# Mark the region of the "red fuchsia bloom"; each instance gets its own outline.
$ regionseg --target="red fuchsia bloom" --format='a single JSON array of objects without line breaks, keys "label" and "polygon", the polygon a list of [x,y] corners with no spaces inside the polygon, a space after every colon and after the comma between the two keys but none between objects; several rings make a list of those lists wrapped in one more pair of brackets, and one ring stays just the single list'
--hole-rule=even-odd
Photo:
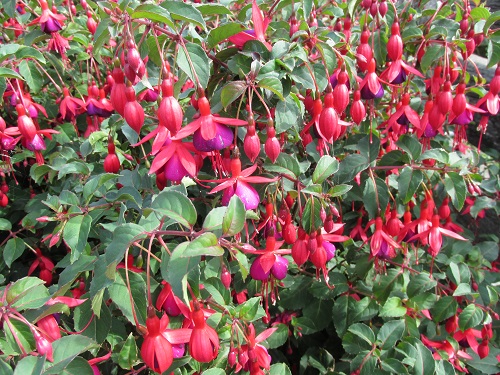
[{"label": "red fuchsia bloom", "polygon": [[[256,251],[261,254],[253,262],[250,269],[250,274],[253,279],[263,281],[268,280],[271,274],[277,279],[281,280],[285,278],[288,270],[288,260],[279,254],[284,253],[279,251],[284,241],[275,241],[274,233],[266,238],[266,250]],[[289,253],[289,251],[285,249],[285,253]]]},{"label": "red fuchsia bloom", "polygon": [[63,97],[59,105],[59,111],[62,118],[66,121],[74,121],[77,116],[85,112],[86,106],[83,100],[70,96],[69,91],[67,87],[63,87]]},{"label": "red fuchsia bloom", "polygon": [[156,302],[156,306],[157,310],[162,310],[166,312],[170,316],[176,317],[182,313],[181,307],[187,310],[187,306],[183,303],[181,299],[175,296],[169,283],[164,281],[162,281],[163,287],[158,297]]},{"label": "red fuchsia bloom", "polygon": [[247,41],[252,40],[257,40],[263,43],[271,51],[272,47],[266,40],[265,36],[265,32],[270,22],[271,21],[269,17],[263,17],[262,13],[257,4],[256,0],[252,0],[252,18],[254,29],[240,32],[239,33],[228,38],[231,42],[241,49]]},{"label": "red fuchsia bloom", "polygon": [[420,118],[416,111],[411,108],[410,103],[410,96],[408,93],[404,93],[401,102],[401,106],[392,114],[388,121],[387,126],[389,128],[395,125],[402,116],[405,116],[408,121],[418,129],[420,129],[421,125],[420,122]]},{"label": "red fuchsia bloom", "polygon": [[200,113],[199,117],[183,128],[179,130],[175,137],[181,139],[194,133],[195,134],[193,142],[197,141],[195,145],[204,149],[199,151],[208,151],[219,150],[228,146],[233,142],[234,134],[229,135],[227,131],[229,129],[223,125],[238,126],[246,125],[246,121],[237,119],[220,117],[215,115],[212,115],[208,99],[203,95],[198,100],[198,105]]},{"label": "red fuchsia bloom", "polygon": [[193,151],[191,144],[183,142],[178,139],[174,139],[167,137],[160,152],[156,156],[153,161],[149,173],[152,174],[158,171],[164,167],[164,173],[167,180],[179,182],[186,176],[194,177],[197,173],[196,161],[190,151]]},{"label": "red fuchsia bloom", "polygon": [[478,351],[479,344],[476,338],[482,338],[482,334],[480,330],[471,328],[464,331],[459,330],[454,333],[453,337],[461,346],[465,348],[469,347],[477,354],[479,354]]},{"label": "red fuchsia bloom", "polygon": [[52,281],[52,272],[54,268],[54,265],[52,261],[41,253],[40,249],[35,249],[37,255],[37,259],[32,263],[28,271],[28,275],[31,275],[35,269],[40,268],[40,278],[45,281],[45,285],[50,285]]},{"label": "red fuchsia bloom", "polygon": [[50,51],[54,51],[60,54],[63,59],[64,62],[67,62],[68,58],[67,60],[66,52],[69,48],[69,40],[73,39],[71,38],[73,37],[67,37],[67,38],[61,35],[57,32],[55,32],[51,34],[51,38],[48,43],[48,50]]},{"label": "red fuchsia bloom", "polygon": [[45,355],[48,361],[53,362],[54,360],[53,355],[53,351],[51,342],[45,337],[39,333],[36,329],[33,328],[32,332],[34,336],[36,347],[37,352],[41,355]]},{"label": "red fuchsia bloom", "polygon": [[381,98],[384,94],[384,90],[382,85],[375,71],[376,69],[376,63],[374,58],[368,64],[368,71],[366,75],[360,84],[360,90],[362,99],[376,99]]},{"label": "red fuchsia bloom", "polygon": [[52,314],[42,318],[36,322],[40,332],[43,336],[51,342],[55,341],[61,338],[61,334],[59,325],[54,315]]},{"label": "red fuchsia bloom", "polygon": [[414,239],[419,238],[419,239],[426,238],[426,242],[430,245],[428,250],[432,257],[436,257],[441,249],[443,240],[442,235],[454,238],[460,240],[466,241],[466,239],[452,231],[451,231],[440,226],[440,220],[439,215],[436,214],[432,216],[432,222],[431,227],[424,231],[414,236],[410,240]]},{"label": "red fuchsia bloom", "polygon": [[249,183],[270,183],[276,181],[278,178],[268,178],[257,176],[251,176],[257,168],[256,164],[242,171],[239,156],[237,156],[231,160],[231,173],[232,177],[225,179],[215,181],[221,183],[209,192],[211,194],[224,190],[222,203],[225,205],[229,204],[229,200],[233,195],[237,195],[242,201],[246,210],[251,210],[257,208],[260,202],[260,198],[258,192]]},{"label": "red fuchsia bloom", "polygon": [[161,88],[163,97],[158,108],[157,113],[159,121],[159,126],[162,126],[169,130],[173,136],[181,129],[183,118],[183,111],[177,99],[173,95],[173,79],[171,73],[167,73],[167,78],[162,81]]},{"label": "red fuchsia bloom", "polygon": [[375,220],[375,230],[370,240],[370,247],[371,257],[377,257],[381,259],[390,259],[396,257],[395,249],[401,247],[384,229],[383,222],[381,217],[377,217]]},{"label": "red fuchsia bloom", "polygon": [[154,314],[154,310],[150,310],[153,314],[148,313],[148,317],[146,320],[147,332],[144,337],[144,341],[141,348],[141,356],[145,364],[154,371],[161,374],[169,368],[173,361],[172,344],[162,335],[162,331],[166,331],[169,323],[169,319],[167,315],[162,316],[161,320]]},{"label": "red fuchsia bloom", "polygon": [[217,357],[220,344],[217,332],[213,328],[206,324],[203,310],[200,307],[197,301],[193,301],[192,304],[192,310],[190,315],[194,325],[189,342],[189,352],[192,357],[199,362],[209,362],[213,360]]},{"label": "red fuchsia bloom", "polygon": [[58,15],[54,9],[54,12],[50,10],[46,1],[47,0],[40,0],[40,4],[42,9],[42,15],[34,20],[29,24],[30,26],[38,23],[42,31],[48,34],[54,33],[60,31],[64,25],[63,21],[67,18],[63,15],[59,14]]},{"label": "red fuchsia bloom", "polygon": [[[453,346],[450,342],[446,340],[440,341],[433,341],[429,339],[423,335],[421,335],[421,340],[424,345],[432,351],[434,359],[446,359],[458,370],[465,373],[469,373],[468,372],[459,359],[464,359],[470,360],[474,359],[463,350],[455,350]],[[441,351],[447,354],[443,357],[439,352]]]},{"label": "red fuchsia bloom", "polygon": [[246,335],[247,343],[241,346],[239,353],[239,360],[236,366],[236,373],[242,369],[245,371],[250,371],[250,375],[263,374],[262,369],[269,370],[271,362],[271,357],[265,347],[259,343],[270,337],[278,328],[270,328],[263,331],[259,335],[255,336],[255,329],[253,324],[249,324]]},{"label": "red fuchsia bloom", "polygon": [[115,146],[112,138],[108,136],[108,154],[105,159],[104,162],[104,170],[108,173],[118,173],[120,168],[120,162],[118,156],[116,155]]},{"label": "red fuchsia bloom", "polygon": [[108,117],[112,114],[114,109],[111,103],[107,101],[103,101],[99,100],[100,98],[100,90],[93,81],[92,84],[88,86],[88,95],[86,100],[86,104],[87,114],[90,116]]}]

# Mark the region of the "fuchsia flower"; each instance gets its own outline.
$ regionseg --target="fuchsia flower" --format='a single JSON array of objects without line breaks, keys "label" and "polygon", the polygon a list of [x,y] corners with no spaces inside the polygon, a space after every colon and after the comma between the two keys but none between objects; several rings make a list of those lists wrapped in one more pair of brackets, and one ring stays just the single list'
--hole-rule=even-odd
[{"label": "fuchsia flower", "polygon": [[203,149],[198,151],[208,151],[219,150],[228,146],[232,143],[234,135],[229,136],[224,125],[237,126],[247,125],[246,121],[237,119],[220,117],[212,114],[208,99],[203,94],[198,100],[198,107],[200,112],[200,116],[189,124],[177,132],[174,139],[182,139],[194,133],[195,134],[194,138],[195,146],[197,145]]},{"label": "fuchsia flower", "polygon": [[50,10],[46,1],[47,0],[40,0],[40,5],[42,9],[42,15],[34,20],[29,24],[30,26],[39,23],[40,27],[43,32],[49,34],[57,32],[61,30],[63,26],[63,22],[66,18],[65,16],[57,13]]},{"label": "fuchsia flower", "polygon": [[271,20],[268,17],[264,18],[257,4],[256,0],[252,0],[252,18],[254,29],[252,30],[246,30],[239,33],[228,38],[231,42],[235,44],[239,49],[243,48],[244,44],[251,40],[257,40],[263,43],[271,51],[272,47],[266,40],[265,36],[265,32]]},{"label": "fuchsia flower", "polygon": [[360,87],[361,97],[368,100],[371,99],[377,99],[381,98],[384,94],[384,90],[379,78],[375,72],[376,68],[376,63],[374,58],[372,58],[367,67],[368,71],[366,75],[362,81],[361,80]]},{"label": "fuchsia flower", "polygon": [[208,193],[212,194],[224,190],[222,203],[226,205],[228,204],[231,197],[236,194],[242,201],[246,210],[251,210],[257,208],[260,202],[260,198],[258,192],[248,183],[270,183],[276,181],[278,178],[268,178],[257,176],[250,176],[256,170],[257,166],[256,164],[242,171],[241,170],[241,162],[239,157],[231,159],[231,170],[232,178],[214,181],[215,182],[222,182]]},{"label": "fuchsia flower", "polygon": [[238,372],[242,369],[245,371],[250,371],[251,375],[259,374],[263,374],[262,369],[269,370],[271,362],[271,357],[265,347],[259,343],[270,337],[278,328],[269,328],[260,333],[259,335],[255,336],[255,329],[252,323],[248,325],[246,337],[248,342],[240,347],[239,360],[236,364],[236,372]]},{"label": "fuchsia flower", "polygon": [[383,259],[390,259],[396,257],[395,249],[401,247],[384,229],[383,222],[381,217],[377,217],[375,220],[375,230],[370,240],[370,249],[372,257],[377,257]]},{"label": "fuchsia flower", "polygon": [[217,357],[220,345],[217,333],[213,328],[206,324],[203,310],[200,307],[197,301],[193,301],[192,304],[192,309],[190,316],[194,325],[189,342],[189,352],[192,357],[199,362],[209,362],[213,360]]},{"label": "fuchsia flower", "polygon": [[[460,359],[465,359],[472,360],[473,358],[463,350],[456,350],[453,346],[448,340],[438,341],[433,341],[429,339],[425,336],[421,334],[421,340],[424,345],[432,351],[434,359],[448,359],[451,364],[459,371],[467,373],[467,370],[460,361]],[[446,353],[446,356],[441,355],[440,352]]]},{"label": "fuchsia flower", "polygon": [[67,87],[63,87],[63,97],[59,105],[59,111],[62,118],[66,121],[71,121],[75,120],[76,116],[77,116],[85,112],[85,108],[86,106],[83,100],[70,96],[69,91]]}]

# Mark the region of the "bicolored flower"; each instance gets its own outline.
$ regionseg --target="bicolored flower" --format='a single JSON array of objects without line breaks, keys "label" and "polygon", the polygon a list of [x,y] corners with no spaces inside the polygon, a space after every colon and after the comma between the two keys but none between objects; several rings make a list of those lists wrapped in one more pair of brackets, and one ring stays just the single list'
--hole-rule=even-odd
[{"label": "bicolored flower", "polygon": [[217,333],[213,328],[206,324],[203,310],[200,307],[197,301],[192,303],[192,309],[190,316],[194,325],[189,342],[189,352],[192,357],[199,362],[209,362],[213,360],[217,357],[220,345]]},{"label": "bicolored flower", "polygon": [[261,11],[258,6],[256,0],[252,0],[252,18],[254,29],[252,30],[246,30],[238,33],[228,38],[231,42],[241,49],[245,44],[247,42],[251,40],[257,40],[261,42],[271,51],[272,47],[266,40],[265,36],[265,32],[271,20],[268,17],[264,18]]}]

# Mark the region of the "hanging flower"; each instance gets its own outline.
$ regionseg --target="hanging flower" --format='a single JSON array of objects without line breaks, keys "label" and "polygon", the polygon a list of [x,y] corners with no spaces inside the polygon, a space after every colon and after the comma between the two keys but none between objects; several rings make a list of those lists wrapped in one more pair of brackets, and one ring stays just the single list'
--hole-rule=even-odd
[{"label": "hanging flower", "polygon": [[217,333],[213,328],[206,324],[204,314],[197,301],[193,301],[192,304],[191,318],[194,325],[189,342],[189,352],[192,357],[199,362],[209,362],[213,360],[217,357],[220,345]]},{"label": "hanging flower", "polygon": [[256,0],[252,0],[252,18],[254,29],[252,30],[246,30],[238,33],[228,38],[231,42],[241,49],[245,44],[247,42],[251,40],[257,40],[261,42],[271,51],[272,47],[266,40],[265,36],[265,32],[271,20],[268,17],[264,18],[257,4]]},{"label": "hanging flower", "polygon": [[34,20],[29,24],[31,26],[38,23],[40,27],[43,32],[49,34],[57,32],[61,30],[63,26],[63,22],[66,18],[65,16],[52,11],[49,8],[46,0],[40,0],[40,5],[42,9],[42,15]]}]

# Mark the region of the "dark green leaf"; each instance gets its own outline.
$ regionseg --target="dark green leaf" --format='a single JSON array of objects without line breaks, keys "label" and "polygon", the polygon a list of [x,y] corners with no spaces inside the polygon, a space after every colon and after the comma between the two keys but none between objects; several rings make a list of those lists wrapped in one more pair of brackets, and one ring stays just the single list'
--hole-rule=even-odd
[{"label": "dark green leaf", "polygon": [[192,5],[181,1],[170,1],[166,2],[162,2],[161,7],[165,8],[170,14],[172,19],[186,21],[194,24],[198,26],[204,30],[206,29],[206,25],[202,15],[199,10]]},{"label": "dark green leaf", "polygon": [[416,275],[412,275],[409,283],[407,289],[407,294],[409,298],[411,298],[428,290],[434,287],[437,283],[435,280],[431,278],[430,274],[426,273],[427,272],[423,272]]},{"label": "dark green leaf", "polygon": [[208,35],[207,39],[207,43],[210,48],[214,47],[221,42],[234,35],[246,29],[241,23],[230,22],[213,29],[211,29]]},{"label": "dark green leaf", "polygon": [[221,103],[224,108],[226,108],[234,101],[244,93],[248,85],[243,81],[232,81],[227,84],[222,88],[221,93]]},{"label": "dark green leaf", "polygon": [[[193,66],[202,88],[207,88],[210,75],[210,65],[209,60],[205,52],[202,47],[196,44],[192,43],[186,43],[186,48]],[[190,78],[193,82],[197,82],[196,78],[191,68],[191,66],[186,55],[184,48],[179,48],[178,57],[177,62],[179,66]],[[164,5],[168,2],[163,2]]]},{"label": "dark green leaf", "polygon": [[154,211],[158,213],[160,218],[166,217],[179,223],[186,227],[190,227],[196,223],[197,215],[195,208],[191,200],[184,195],[176,191],[167,190],[160,193],[154,200],[151,207]]},{"label": "dark green leaf", "polygon": [[257,83],[260,88],[269,90],[276,94],[280,100],[285,100],[283,96],[283,87],[281,81],[277,78],[271,77],[267,77],[262,79]]},{"label": "dark green leaf", "polygon": [[399,195],[402,200],[402,203],[407,204],[412,198],[414,196],[423,180],[423,173],[419,170],[415,170],[411,167],[407,166],[400,172],[398,179],[398,183]]},{"label": "dark green leaf", "polygon": [[289,329],[287,325],[285,324],[279,323],[275,325],[273,325],[273,328],[277,328],[277,329],[270,337],[266,339],[267,345],[268,348],[272,349],[277,348],[285,344],[288,339],[289,335]]},{"label": "dark green leaf", "polygon": [[10,268],[13,262],[17,259],[23,254],[26,247],[25,243],[22,239],[18,237],[10,238],[5,245],[3,252],[3,258],[6,265]]},{"label": "dark green leaf", "polygon": [[466,190],[467,190],[465,181],[463,176],[455,172],[448,172],[445,176],[445,188],[447,192],[451,199],[454,206],[458,211],[462,210],[465,200],[466,194]]},{"label": "dark green leaf", "polygon": [[329,188],[328,194],[332,197],[336,197],[344,195],[352,189],[352,187],[351,185],[339,184],[341,185],[337,185],[330,189]]},{"label": "dark green leaf", "polygon": [[477,326],[482,322],[484,315],[483,310],[474,304],[470,304],[465,308],[463,309],[459,316],[459,326],[460,330],[465,331],[466,329],[473,328]]},{"label": "dark green leaf", "polygon": [[500,60],[500,44],[491,40],[488,41],[487,55],[488,61],[487,68],[490,68],[496,65]]},{"label": "dark green leaf", "polygon": [[382,166],[400,166],[406,164],[406,162],[404,159],[404,155],[402,151],[398,150],[393,150],[383,156],[380,160],[377,165]]},{"label": "dark green leaf", "polygon": [[[110,31],[109,29],[112,23],[111,19],[108,17],[100,20],[95,33],[93,37],[94,41],[94,50],[97,51],[101,48],[104,43],[109,41],[110,35]],[[141,17],[136,17],[139,18]]]},{"label": "dark green leaf", "polygon": [[0,218],[0,231],[11,231],[12,229],[12,225],[10,221],[6,219],[2,218]]},{"label": "dark green leaf", "polygon": [[43,372],[44,365],[46,358],[42,356],[27,356],[19,361],[16,365],[13,375],[41,375]]},{"label": "dark green leaf", "polygon": [[245,209],[243,204],[240,198],[235,194],[230,200],[225,214],[223,219],[222,226],[223,234],[226,235],[232,236],[239,233],[243,230],[245,223]]},{"label": "dark green leaf", "polygon": [[408,370],[407,369],[402,363],[402,362],[396,359],[392,358],[385,358],[381,363],[382,369],[391,373],[392,374],[396,374],[400,375],[404,374],[408,374]]},{"label": "dark green leaf", "polygon": [[363,323],[355,323],[348,328],[348,331],[367,342],[369,344],[373,344],[375,341],[375,335],[373,331],[370,327]]},{"label": "dark green leaf", "polygon": [[125,343],[120,351],[118,359],[118,363],[122,368],[126,369],[130,369],[137,363],[138,359],[138,350],[135,339],[134,334],[130,333]]},{"label": "dark green leaf", "polygon": [[381,349],[385,350],[389,350],[396,346],[396,344],[402,337],[405,330],[405,322],[402,320],[393,320],[385,323],[380,329],[377,335],[377,339],[380,343],[379,345]]},{"label": "dark green leaf", "polygon": [[441,322],[448,318],[452,316],[456,313],[458,306],[455,298],[451,296],[444,296],[437,301],[434,306],[430,311],[434,321],[437,323]]},{"label": "dark green leaf", "polygon": [[380,140],[377,136],[373,135],[367,135],[359,141],[357,145],[357,149],[359,150],[361,155],[365,156],[370,163],[377,159],[379,155],[380,145]]},{"label": "dark green leaf", "polygon": [[279,101],[276,106],[275,117],[275,128],[277,134],[283,133],[291,128],[297,130],[302,123],[302,113],[298,103],[296,101],[293,94],[289,94],[284,100]]},{"label": "dark green leaf", "polygon": [[328,155],[324,155],[319,160],[313,173],[312,178],[313,183],[320,184],[333,174],[338,171],[339,167],[339,162],[334,158]]},{"label": "dark green leaf", "polygon": [[[45,64],[46,61],[42,53],[36,49],[32,47],[28,46],[23,46],[18,50],[17,50],[15,54],[16,58],[21,59],[31,58],[35,59],[40,62],[40,63]],[[36,69],[36,65],[34,63],[33,65],[29,65]]]},{"label": "dark green leaf", "polygon": [[411,27],[407,27],[403,28],[402,33],[402,38],[404,42],[405,42],[411,39],[417,38],[421,38],[423,34],[422,30],[419,28],[415,26],[409,26]]},{"label": "dark green leaf", "polygon": [[265,316],[265,312],[261,305],[261,299],[258,297],[253,297],[246,301],[242,304],[238,306],[239,308],[239,318],[248,322],[252,322],[253,321],[261,318]]},{"label": "dark green leaf", "polygon": [[54,360],[50,367],[46,368],[45,374],[59,374],[74,360],[77,355],[90,349],[95,343],[94,341],[87,337],[77,334],[62,337],[61,339],[57,340],[52,343]]},{"label": "dark green leaf", "polygon": [[14,307],[18,309],[37,308],[41,307],[49,298],[49,294],[47,289],[45,286],[43,281],[35,277],[25,277],[18,280],[9,287],[6,298],[6,301]]},{"label": "dark green leaf", "polygon": [[111,314],[106,304],[102,304],[98,315],[94,315],[91,305],[92,301],[88,298],[84,303],[74,308],[74,318],[75,330],[81,331],[81,334],[90,338],[100,344],[105,340],[111,328]]},{"label": "dark green leaf", "polygon": [[105,253],[106,261],[107,264],[111,264],[113,262],[117,263],[122,260],[126,251],[131,245],[135,241],[146,238],[145,231],[143,227],[136,224],[130,223],[126,223],[119,226],[114,230],[113,235],[113,240],[108,246]]},{"label": "dark green leaf", "polygon": [[419,160],[423,160],[428,159],[435,160],[442,163],[447,164],[449,163],[449,154],[443,149],[431,149],[426,151],[420,156]]},{"label": "dark green leaf", "polygon": [[373,292],[376,298],[380,300],[381,303],[385,302],[395,287],[399,282],[402,277],[401,273],[395,269],[389,269],[386,275],[381,275],[379,280],[375,281],[373,288]]},{"label": "dark green leaf", "polygon": [[15,19],[18,15],[16,8],[16,1],[14,0],[1,0],[3,1],[1,3],[3,7],[5,12],[10,18],[14,18]]},{"label": "dark green leaf", "polygon": [[409,155],[412,159],[413,160],[418,160],[422,152],[422,147],[421,143],[414,137],[406,134],[400,138],[396,144],[399,147],[409,154]]},{"label": "dark green leaf", "polygon": [[183,252],[181,256],[182,257],[208,256],[220,256],[224,254],[223,248],[218,244],[218,239],[212,232],[202,233],[199,237],[197,237],[192,241],[191,241],[187,247]]},{"label": "dark green leaf", "polygon": [[71,263],[75,262],[80,256],[84,250],[87,244],[88,236],[90,232],[92,222],[92,218],[88,215],[78,215],[73,217],[69,219],[64,227],[63,234],[63,239],[68,246],[70,247],[71,251]]},{"label": "dark green leaf", "polygon": [[401,317],[405,315],[406,315],[407,311],[406,307],[403,306],[402,303],[401,299],[398,297],[389,297],[380,311],[380,316],[383,317]]},{"label": "dark green leaf", "polygon": [[332,179],[335,185],[352,182],[355,176],[360,172],[368,168],[369,164],[368,160],[364,156],[357,154],[350,154],[344,159],[340,162],[339,169]]},{"label": "dark green leaf", "polygon": [[196,7],[200,12],[203,16],[214,15],[232,15],[231,10],[227,7],[223,5],[217,4],[201,4]]},{"label": "dark green leaf", "polygon": [[434,64],[444,55],[445,49],[443,45],[439,44],[433,44],[429,46],[429,47],[425,49],[425,53],[423,57],[422,58],[420,65],[422,72],[425,74],[433,64]]},{"label": "dark green leaf", "polygon": [[184,289],[187,288],[187,276],[191,270],[198,266],[201,257],[193,257],[185,258],[181,256],[185,250],[190,243],[191,242],[183,242],[174,249],[170,258],[167,262],[166,258],[162,258],[162,275],[165,280],[169,282],[175,295],[182,297],[184,294]]},{"label": "dark green leaf", "polygon": [[94,375],[94,371],[90,365],[88,361],[81,357],[77,357],[72,360],[60,374],[61,375]]},{"label": "dark green leaf", "polygon": [[166,24],[175,29],[175,27],[170,14],[164,7],[153,4],[145,4],[137,6],[131,16],[134,19],[143,18],[154,21]]},{"label": "dark green leaf", "polygon": [[[134,323],[130,294],[127,285],[125,273],[125,269],[121,268],[116,274],[115,282],[108,288],[110,297],[113,302],[122,312],[125,317],[132,323]],[[130,283],[130,289],[134,306],[133,306],[140,324],[145,324],[146,316],[146,308],[147,304],[146,295],[146,284],[141,274],[130,271],[129,270],[128,275]]]},{"label": "dark green leaf", "polygon": [[304,229],[307,233],[311,233],[316,230],[322,227],[322,220],[320,215],[321,209],[321,202],[317,199],[311,196],[307,201],[303,212],[302,221],[302,225]]},{"label": "dark green leaf", "polygon": [[0,67],[0,77],[13,78],[23,80],[23,77],[13,70],[9,68]]},{"label": "dark green leaf", "polygon": [[209,294],[209,295],[214,301],[222,306],[229,304],[231,297],[230,291],[223,285],[221,279],[215,277],[211,277],[204,282],[204,288]]},{"label": "dark green leaf", "polygon": [[370,218],[373,219],[381,214],[379,213],[384,210],[387,205],[389,201],[389,193],[388,188],[386,182],[378,177],[375,177],[376,188],[374,182],[371,178],[366,179],[364,186],[363,193],[363,202],[368,213]]},{"label": "dark green leaf", "polygon": [[19,65],[19,71],[23,78],[26,82],[33,93],[38,93],[41,89],[44,82],[44,78],[38,70],[34,62],[33,61],[23,60]]},{"label": "dark green leaf", "polygon": [[300,174],[300,166],[295,155],[290,155],[286,153],[280,153],[275,163],[271,164],[267,163],[263,165],[264,169],[270,172],[280,173],[286,175],[290,176],[296,179]]}]

